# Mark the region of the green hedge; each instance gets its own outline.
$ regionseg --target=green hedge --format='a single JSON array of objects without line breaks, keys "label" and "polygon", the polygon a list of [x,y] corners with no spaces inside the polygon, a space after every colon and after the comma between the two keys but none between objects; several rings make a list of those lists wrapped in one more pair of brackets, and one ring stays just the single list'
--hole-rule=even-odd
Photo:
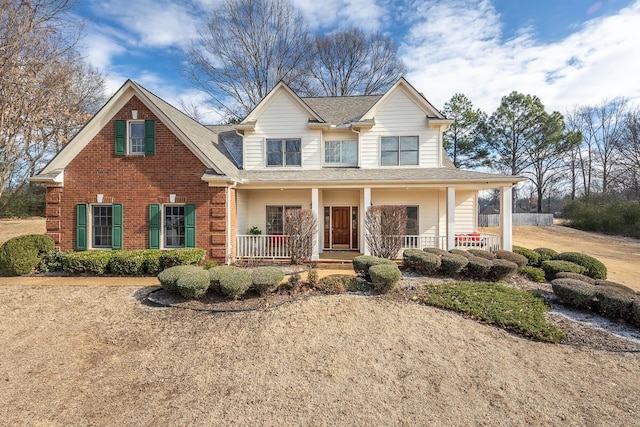
[{"label": "green hedge", "polygon": [[558,255],[558,252],[552,249],[548,248],[540,247],[542,248],[535,248],[534,251],[540,255],[540,264],[545,261],[552,260]]},{"label": "green hedge", "polygon": [[163,251],[160,257],[160,264],[165,268],[166,268],[178,265],[196,265],[200,263],[204,260],[206,253],[205,249],[197,248],[179,248],[167,251]]},{"label": "green hedge", "polygon": [[285,275],[281,268],[275,267],[257,267],[252,272],[252,287],[261,295],[275,291],[283,280]]},{"label": "green hedge", "polygon": [[493,261],[492,260],[496,259],[496,255],[493,253],[485,250],[479,249],[472,249],[474,248],[466,250],[468,253],[474,256],[476,256],[489,260]]},{"label": "green hedge", "polygon": [[512,248],[512,252],[524,256],[528,259],[528,265],[533,266],[539,266],[541,262],[541,255],[533,250],[520,246],[514,245]]},{"label": "green hedge", "polygon": [[408,249],[403,251],[403,266],[420,274],[430,274],[436,271],[440,266],[441,262],[439,256],[432,253],[428,253],[422,250],[416,249]]},{"label": "green hedge", "polygon": [[383,293],[390,291],[396,286],[397,282],[401,280],[402,275],[397,265],[385,264],[378,264],[370,267],[369,272],[371,279],[373,288],[376,292]]},{"label": "green hedge", "polygon": [[489,280],[494,281],[499,281],[512,276],[517,273],[518,269],[518,265],[515,263],[505,259],[496,259],[492,261],[492,266],[488,274]]},{"label": "green hedge", "polygon": [[449,253],[459,255],[464,257],[468,259],[470,259],[475,256],[465,250],[459,249],[451,249],[449,252]]},{"label": "green hedge", "polygon": [[219,278],[219,286],[220,292],[229,297],[236,299],[240,298],[248,291],[252,284],[252,276],[251,271],[243,269],[232,270],[230,269],[223,272]]},{"label": "green hedge", "polygon": [[329,294],[339,294],[344,292],[347,290],[347,286],[345,286],[351,279],[351,277],[345,275],[339,274],[332,275],[326,276],[318,280],[314,288],[324,293]]},{"label": "green hedge", "polygon": [[549,281],[556,279],[559,272],[568,272],[582,274],[586,272],[585,268],[577,264],[567,261],[551,260],[541,262],[541,268],[544,270],[546,279]]},{"label": "green hedge", "polygon": [[524,266],[520,272],[534,282],[543,283],[545,282],[545,273],[541,268],[529,266]]},{"label": "green hedge", "polygon": [[121,251],[114,251],[108,266],[110,272],[115,275],[138,276],[145,274],[145,265],[146,257],[144,251],[133,251],[123,250]]},{"label": "green hedge", "polygon": [[605,286],[615,288],[617,288],[628,293],[632,294],[634,295],[639,293],[635,291],[635,290],[625,285],[607,280],[602,280],[599,279],[595,280],[595,285],[600,286]]},{"label": "green hedge", "polygon": [[449,254],[449,252],[443,249],[435,248],[424,248],[423,251],[429,253],[435,254],[440,256]]},{"label": "green hedge", "polygon": [[582,281],[589,284],[594,285],[596,284],[596,280],[588,276],[582,274],[570,272],[566,272],[562,271],[556,274],[556,278],[568,278]]},{"label": "green hedge", "polygon": [[212,268],[208,270],[210,277],[210,289],[216,292],[220,292],[220,278],[231,273],[236,272],[241,270],[240,268],[235,266],[229,265],[221,265]]},{"label": "green hedge", "polygon": [[201,268],[194,267],[193,269],[185,271],[176,281],[176,289],[184,298],[197,299],[205,295],[208,289],[210,281],[208,271]]},{"label": "green hedge", "polygon": [[636,295],[623,289],[607,286],[596,286],[595,289],[596,298],[598,299],[598,311],[605,316],[614,319],[623,319],[631,322],[633,321],[632,310],[632,305],[636,299]]},{"label": "green hedge", "polygon": [[510,261],[518,265],[518,269],[520,269],[527,265],[528,261],[527,257],[520,254],[509,251],[503,250],[496,250],[493,252],[498,259],[502,259]]},{"label": "green hedge", "polygon": [[483,280],[487,279],[493,265],[493,261],[480,257],[472,256],[469,260],[467,265],[463,271],[463,274],[471,278],[474,278],[479,280]]},{"label": "green hedge", "polygon": [[469,259],[461,255],[451,253],[447,253],[442,255],[440,259],[441,263],[440,267],[440,271],[445,274],[457,274],[461,272],[467,265],[469,263]]},{"label": "green hedge", "polygon": [[186,266],[176,266],[168,268],[160,272],[157,276],[162,288],[167,291],[172,292],[177,292],[177,282],[180,277],[185,274],[198,268],[194,266]]},{"label": "green hedge", "polygon": [[105,275],[108,271],[108,267],[112,257],[115,252],[108,250],[91,250],[93,251],[71,252],[66,253],[62,261],[64,271],[73,274]]},{"label": "green hedge", "polygon": [[387,259],[377,257],[368,255],[362,255],[355,257],[352,261],[353,267],[355,272],[369,281],[370,279],[369,272],[369,268],[373,265],[381,264],[396,265],[394,261]]},{"label": "green hedge", "polygon": [[552,287],[555,294],[563,303],[579,308],[588,310],[597,309],[596,288],[595,286],[575,279],[565,278],[555,279],[551,281]]},{"label": "green hedge", "polygon": [[8,240],[0,246],[0,269],[10,275],[22,275],[31,273],[42,261],[46,254],[54,250],[54,243],[50,236],[43,235],[39,235],[34,234],[14,237]]},{"label": "green hedge", "polygon": [[555,259],[557,260],[568,261],[583,266],[586,270],[586,275],[595,279],[607,279],[607,269],[604,264],[595,258],[588,255],[576,252],[564,252],[557,255]]}]

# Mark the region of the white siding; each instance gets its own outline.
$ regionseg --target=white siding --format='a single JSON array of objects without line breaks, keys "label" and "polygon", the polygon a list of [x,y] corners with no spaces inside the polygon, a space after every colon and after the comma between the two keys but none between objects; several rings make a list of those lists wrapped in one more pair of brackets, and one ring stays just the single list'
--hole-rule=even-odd
[{"label": "white siding", "polygon": [[372,189],[372,205],[395,205],[418,206],[419,224],[420,234],[427,236],[436,236],[438,233],[438,208],[439,204],[438,199],[438,190],[432,189],[420,189],[411,188],[407,189]]},{"label": "white siding", "polygon": [[248,234],[250,226],[248,220],[248,191],[238,190],[236,192],[237,225],[237,234],[241,235]]},{"label": "white siding", "polygon": [[456,192],[456,206],[455,217],[456,221],[455,228],[455,233],[467,233],[477,231],[476,223],[477,224],[477,191],[461,190],[457,189]]},{"label": "white siding", "polygon": [[323,202],[322,206],[360,206],[360,190],[326,190],[322,191],[323,196]]},{"label": "white siding", "polygon": [[402,87],[398,87],[375,114],[375,125],[369,130],[363,130],[361,134],[361,151],[362,155],[361,164],[362,168],[375,168],[380,166],[380,136],[419,136],[419,167],[440,167],[441,163],[438,155],[439,130],[429,128],[427,123],[426,114],[409,96]]},{"label": "white siding", "polygon": [[[310,208],[311,202],[311,190],[241,190],[239,192],[245,192],[247,201],[246,206],[246,223],[245,228],[247,232],[249,228],[256,226],[260,228],[265,235],[266,231],[266,206],[271,205],[298,205],[304,208]],[[239,228],[238,234],[242,234],[243,229]]]},{"label": "white siding", "polygon": [[285,90],[275,95],[257,120],[255,130],[245,132],[244,143],[244,165],[247,170],[266,168],[265,151],[265,139],[270,138],[300,138],[302,146],[302,167],[306,169],[317,169],[321,167],[321,131],[309,129],[308,125],[309,115]]}]

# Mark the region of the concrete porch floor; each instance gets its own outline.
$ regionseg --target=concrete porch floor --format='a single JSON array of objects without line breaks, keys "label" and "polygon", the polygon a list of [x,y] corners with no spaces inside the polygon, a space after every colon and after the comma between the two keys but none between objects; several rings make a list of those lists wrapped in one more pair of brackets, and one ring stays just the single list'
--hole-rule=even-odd
[{"label": "concrete porch floor", "polygon": [[354,257],[361,255],[363,254],[356,250],[345,250],[341,251],[337,250],[326,250],[319,254],[319,264],[351,264]]}]

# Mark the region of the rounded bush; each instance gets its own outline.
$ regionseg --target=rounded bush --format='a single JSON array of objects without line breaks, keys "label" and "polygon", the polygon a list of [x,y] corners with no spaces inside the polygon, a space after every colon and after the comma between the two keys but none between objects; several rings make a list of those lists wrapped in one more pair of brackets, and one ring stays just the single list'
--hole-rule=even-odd
[{"label": "rounded bush", "polygon": [[257,267],[252,272],[251,279],[253,288],[261,295],[275,291],[285,277],[284,273],[279,267]]},{"label": "rounded bush", "polygon": [[459,249],[451,249],[449,252],[449,253],[459,255],[464,257],[468,259],[471,259],[474,255],[465,250]]},{"label": "rounded bush", "polygon": [[558,254],[558,252],[552,249],[541,247],[543,248],[538,248],[534,249],[534,252],[538,253],[540,257],[540,264],[544,261],[551,260],[555,259],[555,258]]},{"label": "rounded bush", "polygon": [[568,278],[582,281],[589,284],[594,285],[596,284],[596,280],[588,276],[581,274],[561,271],[556,274],[556,278]]},{"label": "rounded bush", "polygon": [[600,286],[605,286],[619,289],[626,292],[634,295],[638,293],[637,292],[629,287],[625,285],[619,283],[606,280],[602,280],[598,279],[596,280],[595,281],[595,285]]},{"label": "rounded bush", "polygon": [[317,283],[315,287],[318,290],[324,293],[331,294],[339,294],[345,292],[346,289],[345,284],[350,278],[347,276],[338,274],[322,277]]},{"label": "rounded bush", "polygon": [[492,261],[492,266],[488,274],[488,278],[493,281],[499,281],[511,276],[517,273],[518,269],[518,265],[515,263],[505,259],[496,259]]},{"label": "rounded bush", "polygon": [[607,269],[604,264],[595,258],[588,255],[576,252],[564,252],[557,255],[555,259],[557,260],[568,261],[583,266],[587,270],[584,274],[595,279],[607,279]]},{"label": "rounded bush", "polygon": [[251,271],[240,268],[236,270],[227,270],[219,277],[219,287],[221,292],[227,296],[236,299],[243,296],[251,286],[252,282],[252,275]]},{"label": "rounded bush", "polygon": [[209,285],[209,276],[208,271],[194,267],[194,268],[183,273],[176,281],[176,289],[183,297],[193,299],[201,298],[207,292]]},{"label": "rounded bush", "polygon": [[369,282],[368,282],[363,278],[359,276],[354,277],[352,276],[348,276],[345,278],[343,278],[343,283],[346,291],[353,292],[368,292],[371,290],[371,286]]},{"label": "rounded bush", "polygon": [[480,249],[469,249],[466,251],[474,256],[477,256],[485,259],[492,260],[496,259],[496,255],[494,253]]},{"label": "rounded bush", "polygon": [[372,282],[372,286],[375,291],[380,293],[384,293],[392,290],[401,279],[402,275],[397,265],[383,264],[370,266],[369,272]]},{"label": "rounded bush", "polygon": [[597,301],[595,295],[597,287],[578,280],[566,278],[551,280],[552,287],[555,294],[560,300],[569,305],[584,309],[592,309],[597,307]]},{"label": "rounded bush", "polygon": [[74,274],[83,273],[97,275],[102,275],[106,274],[108,270],[108,266],[115,251],[103,250],[91,250],[93,251],[73,252],[65,253],[62,262],[64,271]]},{"label": "rounded bush", "polygon": [[26,235],[14,237],[8,240],[0,246],[0,269],[10,275],[23,275],[32,272],[40,263],[46,254],[54,250],[54,243],[50,236],[44,235],[37,235]]},{"label": "rounded bush", "polygon": [[435,254],[440,256],[449,254],[449,252],[443,249],[437,248],[424,248],[423,251],[429,253]]},{"label": "rounded bush", "polygon": [[543,283],[545,282],[545,275],[544,271],[540,268],[531,266],[524,266],[520,272],[534,282]]},{"label": "rounded bush", "polygon": [[422,274],[429,274],[435,272],[440,266],[441,262],[439,256],[434,254],[425,252],[417,249],[408,249],[403,252],[403,265],[408,268]]},{"label": "rounded bush", "polygon": [[461,272],[467,265],[469,261],[465,256],[459,255],[451,253],[447,253],[442,255],[440,259],[441,262],[440,269],[444,274],[456,274]]},{"label": "rounded bush", "polygon": [[489,273],[493,265],[493,261],[480,257],[472,256],[469,261],[463,273],[468,276],[476,279],[483,280],[487,279]]},{"label": "rounded bush", "polygon": [[502,250],[497,250],[493,252],[498,259],[504,259],[512,262],[517,264],[519,270],[523,267],[528,264],[528,259],[524,256],[510,251]]},{"label": "rounded bush", "polygon": [[368,279],[369,275],[368,271],[371,266],[381,264],[396,265],[394,261],[388,259],[367,255],[356,256],[352,261],[353,267],[355,272],[360,275]]},{"label": "rounded bush", "polygon": [[630,321],[632,320],[632,303],[636,300],[635,293],[631,293],[624,289],[607,286],[595,286],[595,294],[598,301],[598,311],[605,316],[613,319],[617,319],[621,318]]},{"label": "rounded bush", "polygon": [[166,251],[162,251],[160,258],[160,264],[165,268],[166,268],[178,265],[196,265],[203,261],[206,253],[204,249],[198,248],[179,248]]},{"label": "rounded bush", "polygon": [[108,266],[110,272],[115,275],[136,276],[143,275],[145,272],[145,256],[143,251],[131,250],[133,251],[122,250],[124,251],[114,251]]},{"label": "rounded bush", "polygon": [[559,272],[568,272],[582,274],[587,270],[585,268],[577,264],[567,261],[551,260],[541,262],[541,268],[544,270],[546,279],[549,281],[556,279]]},{"label": "rounded bush", "polygon": [[166,269],[160,272],[157,277],[163,289],[169,292],[177,292],[177,282],[180,277],[185,274],[198,268],[194,266],[175,266]]},{"label": "rounded bush", "polygon": [[541,262],[541,255],[533,250],[520,246],[514,245],[512,248],[512,252],[525,256],[528,260],[528,265],[533,266],[539,266]]},{"label": "rounded bush", "polygon": [[216,292],[220,292],[220,278],[224,275],[237,271],[241,270],[240,268],[235,266],[229,265],[221,265],[212,268],[208,270],[210,278],[210,285],[209,289]]},{"label": "rounded bush", "polygon": [[631,312],[631,322],[635,324],[636,326],[640,326],[640,299],[636,299],[633,303],[632,305]]}]

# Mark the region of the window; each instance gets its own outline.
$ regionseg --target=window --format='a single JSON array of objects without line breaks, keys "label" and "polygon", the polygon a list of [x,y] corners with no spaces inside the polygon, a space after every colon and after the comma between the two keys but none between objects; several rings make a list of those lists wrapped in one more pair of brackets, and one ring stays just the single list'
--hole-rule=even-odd
[{"label": "window", "polygon": [[347,140],[343,141],[325,141],[325,164],[330,165],[357,165],[357,141],[353,140]]},{"label": "window", "polygon": [[407,235],[419,235],[418,208],[418,206],[406,206],[407,219],[406,232]]},{"label": "window", "polygon": [[381,166],[407,165],[418,165],[418,136],[403,136],[399,137],[395,136],[393,137],[381,137]]},{"label": "window", "polygon": [[284,234],[284,214],[287,210],[294,209],[301,209],[301,206],[266,206],[266,235],[280,235]]},{"label": "window", "polygon": [[140,121],[138,122],[129,122],[128,137],[128,146],[129,154],[145,154],[145,126],[144,122]]},{"label": "window", "polygon": [[92,217],[92,226],[91,230],[92,242],[92,248],[112,248],[112,222],[113,218],[112,213],[112,205],[93,205],[91,213]]},{"label": "window", "polygon": [[301,166],[301,139],[267,139],[267,166]]},{"label": "window", "polygon": [[185,205],[164,205],[164,248],[177,248],[185,246]]}]

